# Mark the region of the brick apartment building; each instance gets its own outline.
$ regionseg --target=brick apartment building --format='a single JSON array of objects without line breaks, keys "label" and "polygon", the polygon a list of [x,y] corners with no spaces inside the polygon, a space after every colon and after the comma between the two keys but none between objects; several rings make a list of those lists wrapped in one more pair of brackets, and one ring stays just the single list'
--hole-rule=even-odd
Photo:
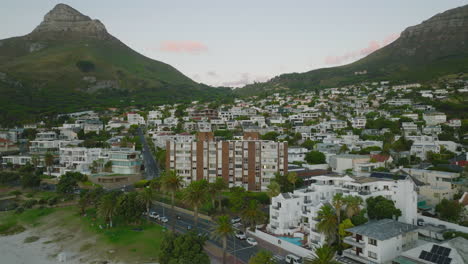
[{"label": "brick apartment building", "polygon": [[196,141],[179,143],[170,141],[166,141],[166,168],[176,171],[178,175],[183,177],[186,185],[195,180],[205,179],[212,182],[218,177],[223,177],[230,187],[235,186],[241,186],[248,190],[255,191],[265,190],[276,173],[287,174],[288,159],[288,147],[287,142],[279,142],[260,140],[258,133],[244,133],[243,140],[215,141],[212,132],[205,132],[203,133],[198,133]]}]

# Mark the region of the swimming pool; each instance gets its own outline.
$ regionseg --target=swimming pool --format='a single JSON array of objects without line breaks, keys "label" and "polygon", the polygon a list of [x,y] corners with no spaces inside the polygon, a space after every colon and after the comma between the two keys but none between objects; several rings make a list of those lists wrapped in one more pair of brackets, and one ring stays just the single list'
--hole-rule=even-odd
[{"label": "swimming pool", "polygon": [[284,237],[283,237],[277,237],[280,239],[291,243],[299,246],[302,246],[301,238]]}]

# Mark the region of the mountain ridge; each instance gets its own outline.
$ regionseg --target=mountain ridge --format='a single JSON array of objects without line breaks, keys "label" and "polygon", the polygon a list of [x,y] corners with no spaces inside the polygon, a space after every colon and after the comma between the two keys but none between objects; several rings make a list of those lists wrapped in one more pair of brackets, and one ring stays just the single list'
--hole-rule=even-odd
[{"label": "mountain ridge", "polygon": [[230,93],[230,89],[219,89],[197,83],[170,65],[147,57],[135,51],[110,34],[99,20],[91,18],[64,4],[58,4],[44,16],[44,20],[30,33],[24,36],[16,37],[0,40],[0,91],[4,96],[0,97],[0,124],[16,124],[23,121],[33,121],[44,115],[52,116],[58,113],[81,110],[85,108],[126,105],[141,105],[182,102],[194,100],[212,100]]},{"label": "mountain ridge", "polygon": [[[445,75],[468,71],[468,4],[437,14],[417,25],[411,26],[405,29],[397,40],[359,60],[349,64],[335,67],[323,68],[300,73],[288,73],[277,76],[266,82],[249,85],[234,91],[240,95],[253,95],[260,94],[270,91],[293,90],[307,90],[351,84],[362,81],[383,80],[390,79],[399,82],[425,81]],[[355,74],[364,72],[366,74]]]}]

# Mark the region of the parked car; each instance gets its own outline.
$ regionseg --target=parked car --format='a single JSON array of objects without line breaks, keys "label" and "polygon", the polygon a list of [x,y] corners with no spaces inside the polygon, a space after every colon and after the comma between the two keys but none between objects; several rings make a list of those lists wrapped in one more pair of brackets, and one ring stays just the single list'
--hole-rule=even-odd
[{"label": "parked car", "polygon": [[245,240],[246,238],[246,237],[245,233],[241,231],[237,231],[235,235],[235,237],[241,240]]},{"label": "parked car", "polygon": [[149,217],[152,218],[156,219],[159,215],[155,212],[150,212]]},{"label": "parked car", "polygon": [[259,243],[253,238],[250,237],[246,239],[246,242],[251,245],[254,246],[255,246]]},{"label": "parked car", "polygon": [[274,262],[279,264],[280,263],[284,263],[285,259],[286,258],[280,255],[274,255],[272,258],[272,259]]},{"label": "parked car", "polygon": [[239,222],[234,224],[233,223],[233,227],[239,229],[242,225],[243,224]]},{"label": "parked car", "polygon": [[291,264],[302,264],[302,258],[292,254],[288,254],[285,258],[286,263]]},{"label": "parked car", "polygon": [[168,218],[166,217],[160,217],[159,220],[164,223],[167,223],[168,222]]},{"label": "parked car", "polygon": [[231,223],[233,224],[241,222],[241,218],[240,217],[236,217],[231,219]]}]

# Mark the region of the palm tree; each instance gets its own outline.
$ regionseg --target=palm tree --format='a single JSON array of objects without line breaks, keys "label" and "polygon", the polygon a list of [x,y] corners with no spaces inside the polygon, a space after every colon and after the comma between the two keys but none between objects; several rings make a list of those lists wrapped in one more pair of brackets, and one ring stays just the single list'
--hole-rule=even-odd
[{"label": "palm tree", "polygon": [[280,192],[281,187],[280,186],[276,181],[272,181],[267,187],[267,194],[270,198],[272,201],[272,198],[277,196],[279,195],[281,191]]},{"label": "palm tree", "polygon": [[99,216],[105,218],[109,223],[111,228],[113,226],[112,217],[116,214],[117,208],[117,204],[116,200],[114,196],[110,194],[108,194],[103,196],[100,200],[99,206],[97,212]]},{"label": "palm tree", "polygon": [[344,198],[342,193],[339,193],[335,194],[332,200],[332,204],[335,209],[338,224],[342,223],[341,222],[341,212],[342,208],[345,204],[345,198]]},{"label": "palm tree", "polygon": [[304,264],[339,264],[339,262],[335,261],[334,258],[335,252],[332,247],[327,245],[323,245],[323,246],[315,248],[314,255],[313,257],[305,259]]},{"label": "palm tree", "polygon": [[361,208],[360,209],[361,204],[362,206],[363,200],[360,196],[348,196],[344,198],[345,200],[346,209],[346,214],[348,218],[351,218],[360,212]]},{"label": "palm tree", "polygon": [[36,170],[40,162],[40,157],[39,159],[38,155],[32,155],[31,157],[31,161],[35,169]]},{"label": "palm tree", "polygon": [[51,176],[51,172],[50,168],[54,163],[54,158],[53,154],[52,154],[48,152],[45,154],[44,161],[47,168],[49,177]]},{"label": "palm tree", "polygon": [[221,177],[217,177],[215,181],[215,182],[209,184],[209,192],[212,198],[212,204],[214,209],[215,205],[215,201],[217,198],[218,202],[218,210],[221,211],[222,207],[222,197],[221,192],[227,189],[228,187],[225,180]]},{"label": "palm tree", "polygon": [[162,183],[161,182],[161,178],[157,177],[157,178],[152,179],[149,184],[150,188],[151,188],[157,191],[160,191]]},{"label": "palm tree", "polygon": [[221,215],[216,221],[216,225],[212,233],[214,238],[217,239],[222,239],[223,249],[223,264],[227,263],[226,262],[227,241],[228,237],[232,236],[234,232],[234,229],[230,220],[228,216],[226,215]]},{"label": "palm tree", "polygon": [[143,203],[145,204],[147,216],[149,216],[150,207],[154,197],[153,189],[148,186],[140,193],[140,198]]},{"label": "palm tree", "polygon": [[298,179],[297,174],[295,172],[291,172],[287,174],[287,179],[292,185],[293,183],[294,191],[295,189],[295,185]]},{"label": "palm tree", "polygon": [[260,208],[259,204],[257,200],[251,200],[247,206],[241,211],[241,218],[250,225],[252,230],[254,230],[257,223],[263,219],[264,215]]},{"label": "palm tree", "polygon": [[317,218],[319,219],[319,223],[317,223],[316,227],[318,231],[325,234],[326,235],[328,244],[332,244],[335,239],[337,234],[337,225],[338,227],[337,218],[334,208],[331,205],[327,204],[323,205],[317,213]]},{"label": "palm tree", "polygon": [[199,207],[206,201],[208,192],[208,183],[205,179],[197,181],[191,182],[189,186],[184,190],[183,200],[189,207],[193,207],[194,212],[194,216],[195,228],[199,227],[198,226],[198,215]]},{"label": "palm tree", "polygon": [[[169,170],[171,171],[166,171],[164,172],[162,177],[161,178],[161,187],[163,191],[170,193],[171,197],[171,204],[172,220],[174,220],[175,214],[174,216],[174,211],[175,193],[181,189],[183,185],[183,178],[176,174],[177,173],[173,170]],[[175,229],[175,221],[171,221],[173,232]]]},{"label": "palm tree", "polygon": [[341,251],[341,239],[339,235],[338,228],[339,230],[339,225],[341,222],[341,211],[345,204],[345,198],[344,198],[342,193],[339,193],[335,194],[332,200],[332,206],[334,207],[336,215],[337,220],[336,229],[337,230],[336,235],[337,236],[336,238],[338,242],[340,253]]}]

